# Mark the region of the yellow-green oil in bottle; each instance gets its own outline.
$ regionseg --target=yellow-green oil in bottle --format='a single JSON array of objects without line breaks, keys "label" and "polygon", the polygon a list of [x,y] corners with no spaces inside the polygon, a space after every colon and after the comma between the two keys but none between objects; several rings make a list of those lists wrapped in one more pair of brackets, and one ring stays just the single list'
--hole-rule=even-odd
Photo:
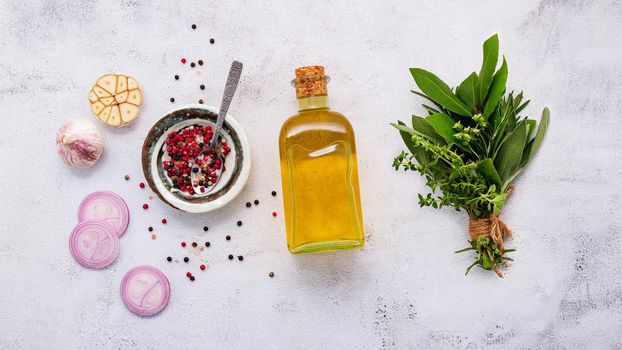
[{"label": "yellow-green oil in bottle", "polygon": [[[297,85],[299,113],[286,120],[281,129],[279,143],[284,206],[288,248],[291,253],[301,253],[358,248],[364,246],[364,234],[360,198],[355,140],[353,129],[346,117],[329,109],[327,95],[315,95],[306,91],[299,94]],[[322,68],[321,74],[311,74],[312,78],[318,78],[325,85],[328,79],[324,77]],[[305,84],[303,72],[293,83],[297,84]]]}]

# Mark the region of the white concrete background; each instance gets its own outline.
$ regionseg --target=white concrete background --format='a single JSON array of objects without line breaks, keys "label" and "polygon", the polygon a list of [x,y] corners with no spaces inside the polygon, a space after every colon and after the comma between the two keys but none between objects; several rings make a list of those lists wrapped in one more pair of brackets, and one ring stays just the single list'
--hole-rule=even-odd
[{"label": "white concrete background", "polygon": [[[341,1],[75,1],[5,1],[0,2],[0,185],[0,348],[5,349],[173,349],[211,348],[262,349],[386,349],[431,348],[622,349],[622,244],[619,206],[621,201],[622,5],[619,1],[403,1],[383,2]],[[462,273],[473,257],[451,253],[465,245],[467,217],[463,213],[418,208],[415,194],[425,188],[417,174],[393,171],[390,161],[404,146],[388,123],[421,112],[420,101],[408,91],[415,86],[407,68],[414,66],[429,68],[454,85],[480,65],[482,41],[497,31],[500,36],[500,46],[509,63],[509,87],[524,90],[532,102],[526,113],[538,117],[544,105],[551,107],[551,129],[539,155],[516,184],[516,191],[502,215],[515,232],[516,259],[503,280],[477,269],[467,278]],[[367,245],[359,251],[297,256],[287,253],[282,219],[269,216],[273,209],[282,214],[281,197],[272,198],[269,191],[280,188],[277,146],[279,125],[295,111],[294,91],[289,84],[295,66],[323,63],[333,79],[329,87],[333,108],[349,116],[357,133]],[[208,215],[178,213],[137,187],[141,178],[140,149],[148,128],[171,106],[169,98],[175,96],[178,105],[204,98],[208,104],[218,104],[229,64],[235,58],[246,64],[240,86],[230,111],[244,124],[253,148],[254,169],[247,187],[229,207]],[[115,71],[131,74],[142,84],[145,104],[137,124],[121,130],[101,127],[109,142],[103,159],[89,171],[74,171],[63,164],[54,151],[55,130],[68,118],[93,118],[87,102],[87,91],[100,74]],[[132,211],[131,225],[121,240],[121,253],[115,264],[102,271],[84,269],[71,258],[66,245],[80,199],[93,190],[110,189],[125,197]],[[168,307],[154,318],[138,318],[124,307],[118,293],[119,282],[129,267],[149,263],[163,269],[172,283],[172,296]],[[180,240],[212,241],[207,257],[211,268],[202,273],[192,264],[197,280],[192,284],[184,277],[186,265],[165,263],[166,255],[181,256]],[[179,63],[182,56],[207,62],[195,71]],[[245,255],[243,263],[225,260],[229,253]],[[249,211],[243,203],[258,198],[262,204]],[[152,242],[146,228],[153,224],[159,239]],[[145,200],[152,206],[147,212],[139,208]],[[170,219],[167,226],[158,223],[163,215]],[[210,232],[202,236],[202,225],[209,224]]]}]

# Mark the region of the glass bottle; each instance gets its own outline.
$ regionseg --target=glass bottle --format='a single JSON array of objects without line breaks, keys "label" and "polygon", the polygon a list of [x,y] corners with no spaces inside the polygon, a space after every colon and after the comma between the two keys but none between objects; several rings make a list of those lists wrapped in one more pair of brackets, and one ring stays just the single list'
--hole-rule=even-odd
[{"label": "glass bottle", "polygon": [[292,82],[296,90],[299,113],[287,119],[282,126],[279,139],[280,159],[288,250],[293,254],[312,252],[359,248],[365,244],[359,189],[355,140],[353,129],[346,117],[329,109],[326,84],[329,80],[322,66],[309,66],[296,69],[296,78]]}]

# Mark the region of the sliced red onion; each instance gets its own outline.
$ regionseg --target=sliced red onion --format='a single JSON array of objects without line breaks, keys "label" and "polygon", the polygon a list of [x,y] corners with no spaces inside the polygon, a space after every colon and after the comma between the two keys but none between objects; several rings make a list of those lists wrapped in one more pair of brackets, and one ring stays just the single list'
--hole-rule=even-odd
[{"label": "sliced red onion", "polygon": [[123,199],[118,195],[109,191],[97,191],[86,196],[80,205],[78,212],[78,222],[89,220],[98,220],[103,221],[111,225],[118,237],[124,234],[129,224],[130,218],[130,213],[127,205]]},{"label": "sliced red onion", "polygon": [[71,253],[77,262],[86,267],[98,269],[103,268],[111,264],[117,257],[119,253],[120,244],[118,236],[111,226],[103,222],[95,220],[89,220],[78,223],[72,231],[69,240],[69,248]]},{"label": "sliced red onion", "polygon": [[165,275],[158,269],[154,267],[146,265],[141,265],[133,268],[127,272],[122,281],[120,289],[121,297],[124,303],[129,310],[141,316],[148,316],[153,315],[161,311],[168,303],[170,296],[170,287],[169,282]]}]

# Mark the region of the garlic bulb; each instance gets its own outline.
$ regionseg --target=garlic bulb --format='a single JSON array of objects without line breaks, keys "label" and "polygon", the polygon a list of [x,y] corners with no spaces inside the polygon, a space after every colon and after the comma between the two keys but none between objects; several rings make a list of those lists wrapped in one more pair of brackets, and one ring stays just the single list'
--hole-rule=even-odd
[{"label": "garlic bulb", "polygon": [[91,121],[84,119],[75,119],[66,122],[57,132],[56,141],[58,153],[65,163],[76,168],[88,168],[95,164],[100,157],[104,150],[105,145],[105,141],[101,133]]}]

